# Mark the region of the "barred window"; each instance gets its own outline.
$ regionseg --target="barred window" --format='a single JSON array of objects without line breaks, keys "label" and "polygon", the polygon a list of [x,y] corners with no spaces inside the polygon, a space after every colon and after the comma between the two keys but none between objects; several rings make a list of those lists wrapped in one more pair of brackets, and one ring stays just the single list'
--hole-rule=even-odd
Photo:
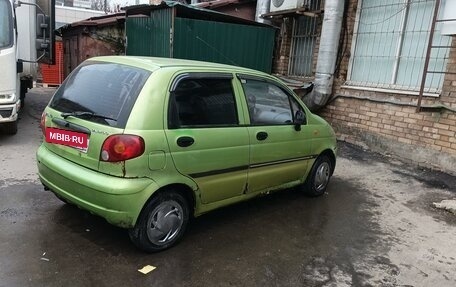
[{"label": "barred window", "polygon": [[[387,0],[383,1],[371,0],[362,0],[361,6],[357,13],[355,25],[355,29],[347,83],[348,85],[411,91],[418,91],[421,83],[433,12],[435,5],[435,0]],[[437,23],[432,45],[442,47],[431,50],[429,70],[444,72],[450,49],[442,46],[449,46],[451,42],[451,37],[440,35],[441,23]],[[444,74],[432,73],[426,75],[425,93],[440,93],[443,83]],[[440,4],[443,8],[445,0]]]},{"label": "barred window", "polygon": [[317,18],[315,17],[301,16],[293,19],[293,26],[291,48],[290,55],[289,70],[288,74],[292,76],[301,76],[308,77],[312,76],[314,49],[317,37],[316,31],[317,23]]}]

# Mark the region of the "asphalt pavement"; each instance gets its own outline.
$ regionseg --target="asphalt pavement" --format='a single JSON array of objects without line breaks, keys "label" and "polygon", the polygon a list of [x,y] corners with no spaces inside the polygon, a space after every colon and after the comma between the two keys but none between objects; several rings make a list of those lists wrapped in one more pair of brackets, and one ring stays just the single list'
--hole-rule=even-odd
[{"label": "asphalt pavement", "polygon": [[24,111],[30,116],[36,119],[40,120],[42,112],[47,105],[57,88],[36,87],[31,90],[27,93],[25,100],[25,106]]}]

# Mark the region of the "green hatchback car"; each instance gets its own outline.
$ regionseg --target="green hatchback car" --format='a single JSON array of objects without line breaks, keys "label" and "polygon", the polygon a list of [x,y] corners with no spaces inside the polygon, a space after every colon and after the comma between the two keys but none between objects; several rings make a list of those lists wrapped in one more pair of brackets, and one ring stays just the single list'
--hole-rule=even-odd
[{"label": "green hatchback car", "polygon": [[132,242],[142,250],[153,252],[169,248],[181,239],[187,227],[189,219],[215,209],[273,191],[298,186],[313,197],[324,193],[335,167],[336,157],[336,139],[334,131],[326,121],[310,112],[295,94],[277,78],[251,69],[212,63],[174,59],[116,56],[91,58],[78,66],[58,89],[42,115],[41,126],[45,138],[37,152],[37,163],[41,182],[60,199],[104,218],[110,223],[128,229]]}]

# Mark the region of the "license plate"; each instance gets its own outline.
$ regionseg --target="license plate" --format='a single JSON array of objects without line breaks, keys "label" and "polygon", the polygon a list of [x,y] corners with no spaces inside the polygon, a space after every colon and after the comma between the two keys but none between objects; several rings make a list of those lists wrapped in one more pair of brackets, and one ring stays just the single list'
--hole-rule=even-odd
[{"label": "license plate", "polygon": [[46,128],[45,138],[46,142],[50,143],[63,145],[78,149],[83,152],[87,152],[88,144],[89,141],[88,134],[72,131],[54,128]]}]

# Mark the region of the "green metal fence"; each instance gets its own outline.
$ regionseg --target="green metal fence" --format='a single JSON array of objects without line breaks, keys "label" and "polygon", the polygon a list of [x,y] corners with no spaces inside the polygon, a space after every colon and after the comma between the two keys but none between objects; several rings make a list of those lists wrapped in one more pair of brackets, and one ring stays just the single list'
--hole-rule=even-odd
[{"label": "green metal fence", "polygon": [[[271,72],[275,33],[275,28],[212,21],[173,17],[173,8],[152,10],[150,17],[128,17],[126,22],[127,44],[127,55],[132,55],[168,57],[197,60],[228,64],[246,67],[270,73]],[[175,28],[171,35],[171,27]]]},{"label": "green metal fence", "polygon": [[172,22],[172,16],[173,8],[167,9],[153,10],[150,17],[129,17],[126,22],[127,44],[126,54],[129,55],[166,57],[172,57],[172,52],[170,42],[170,34]]},{"label": "green metal fence", "polygon": [[174,48],[173,56],[176,58],[182,58],[214,62],[241,66],[255,69],[267,72],[271,72],[272,58],[274,39],[274,30],[270,28],[252,26],[199,20],[180,18],[175,18],[175,25]]}]

